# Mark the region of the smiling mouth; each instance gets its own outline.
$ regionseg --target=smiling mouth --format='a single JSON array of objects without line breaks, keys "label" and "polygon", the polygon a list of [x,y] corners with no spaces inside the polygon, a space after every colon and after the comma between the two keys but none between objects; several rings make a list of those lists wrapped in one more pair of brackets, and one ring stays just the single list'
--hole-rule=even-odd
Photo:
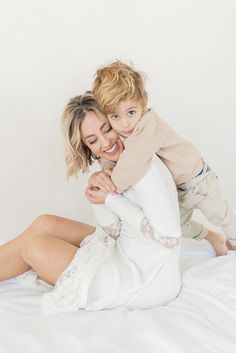
[{"label": "smiling mouth", "polygon": [[114,154],[112,153],[116,152],[116,151],[118,147],[118,146],[117,142],[115,142],[110,149],[105,150],[104,152],[108,153],[109,154]]}]

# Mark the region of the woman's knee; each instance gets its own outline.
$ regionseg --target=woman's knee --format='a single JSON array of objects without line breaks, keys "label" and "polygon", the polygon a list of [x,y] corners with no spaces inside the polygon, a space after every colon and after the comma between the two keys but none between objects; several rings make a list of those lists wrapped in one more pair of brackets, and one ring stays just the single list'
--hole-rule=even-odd
[{"label": "woman's knee", "polygon": [[51,235],[51,234],[53,231],[55,224],[57,221],[58,217],[53,215],[50,215],[44,214],[39,216],[34,220],[34,221],[31,226],[31,230],[33,231],[35,235],[39,236],[44,235]]},{"label": "woman's knee", "polygon": [[21,251],[22,257],[25,261],[27,263],[30,265],[36,261],[37,262],[41,260],[43,260],[45,252],[47,249],[47,237],[43,236],[38,236],[30,239],[26,242]]}]

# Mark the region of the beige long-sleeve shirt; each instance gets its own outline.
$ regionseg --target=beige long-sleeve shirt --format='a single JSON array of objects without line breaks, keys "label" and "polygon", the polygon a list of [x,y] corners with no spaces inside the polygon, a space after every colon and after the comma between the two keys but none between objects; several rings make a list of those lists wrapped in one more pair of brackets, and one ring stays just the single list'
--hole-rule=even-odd
[{"label": "beige long-sleeve shirt", "polygon": [[[158,155],[166,165],[170,171],[177,186],[188,181],[197,175],[203,169],[203,162],[200,153],[192,143],[182,138],[172,129],[151,109],[143,116],[136,126],[132,134],[125,140],[124,144],[125,148],[114,168],[111,176],[113,181],[117,188],[118,192],[122,192],[139,181],[147,171],[149,164],[154,153]],[[113,162],[102,160],[101,164],[106,168],[114,166]]]}]

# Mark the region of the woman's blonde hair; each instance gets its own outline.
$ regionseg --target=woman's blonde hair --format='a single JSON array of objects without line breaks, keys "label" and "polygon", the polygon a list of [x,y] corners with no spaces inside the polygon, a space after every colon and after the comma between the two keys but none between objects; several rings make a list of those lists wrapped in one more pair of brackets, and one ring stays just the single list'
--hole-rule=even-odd
[{"label": "woman's blonde hair", "polygon": [[67,105],[63,113],[61,121],[62,125],[62,128],[66,143],[66,155],[65,159],[67,167],[67,177],[75,175],[80,171],[85,172],[88,170],[89,165],[91,165],[95,159],[98,159],[90,150],[82,140],[81,135],[81,124],[88,111],[93,111],[100,116],[105,114],[102,114],[98,104],[91,91],[87,91],[85,94],[72,98]]},{"label": "woman's blonde hair", "polygon": [[131,99],[137,101],[142,105],[145,105],[147,100],[147,93],[145,89],[145,74],[137,71],[132,67],[118,60],[114,62],[101,68],[96,71],[95,78],[93,84],[93,93],[99,105],[104,113],[106,114],[115,112],[117,105],[122,101]]}]

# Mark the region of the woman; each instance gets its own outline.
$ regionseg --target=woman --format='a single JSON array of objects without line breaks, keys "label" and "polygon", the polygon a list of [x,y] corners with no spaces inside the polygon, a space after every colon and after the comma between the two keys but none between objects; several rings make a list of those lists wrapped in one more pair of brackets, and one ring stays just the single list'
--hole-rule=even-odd
[{"label": "woman", "polygon": [[[43,306],[45,314],[50,314],[63,311],[73,311],[80,308],[94,310],[124,306],[131,308],[144,308],[164,304],[175,298],[180,288],[179,266],[180,230],[176,190],[170,173],[157,156],[153,161],[146,175],[123,195],[115,195],[89,188],[86,193],[95,210],[95,216],[100,227],[96,228],[82,223],[54,216],[42,215],[22,234],[15,239],[0,247],[0,280],[12,278],[32,268],[43,281],[52,286],[51,291],[43,295]],[[102,157],[117,161],[124,148],[117,134],[110,126],[91,94],[87,93],[71,100],[67,106],[63,116],[63,126],[68,146],[67,162],[69,175],[74,175],[80,170],[85,171],[94,159]]]}]

